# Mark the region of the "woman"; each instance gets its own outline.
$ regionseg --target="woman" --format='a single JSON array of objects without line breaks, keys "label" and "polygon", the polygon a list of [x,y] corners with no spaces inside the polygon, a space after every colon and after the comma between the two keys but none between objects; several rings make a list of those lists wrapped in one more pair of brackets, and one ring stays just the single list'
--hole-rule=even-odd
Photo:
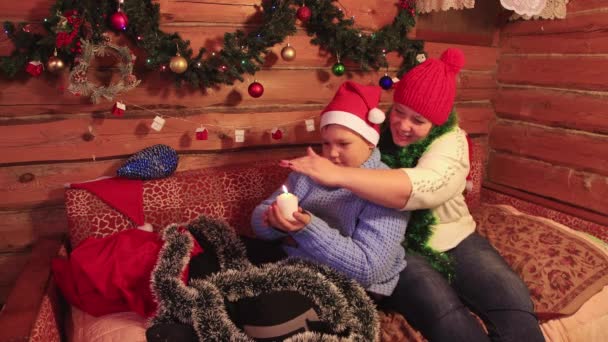
[{"label": "woman", "polygon": [[[456,117],[452,110],[456,89],[456,76],[464,64],[464,56],[459,49],[447,49],[439,59],[430,59],[412,69],[395,86],[393,106],[379,145],[384,160],[392,169],[380,170],[340,167],[317,155],[309,147],[307,156],[282,162],[282,166],[307,175],[322,185],[346,188],[363,198],[387,207],[413,211],[407,234],[407,266],[401,273],[394,293],[380,302],[381,306],[401,313],[431,341],[543,341],[527,287],[486,240],[475,232],[475,223],[469,212],[462,195],[470,168],[466,135],[458,126]],[[488,336],[470,314],[469,309],[480,315],[488,329]]]}]

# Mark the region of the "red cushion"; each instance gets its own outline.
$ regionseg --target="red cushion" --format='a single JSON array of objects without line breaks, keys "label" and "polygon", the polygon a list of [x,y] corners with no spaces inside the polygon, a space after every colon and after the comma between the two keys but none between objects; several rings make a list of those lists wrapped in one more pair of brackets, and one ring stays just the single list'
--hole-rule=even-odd
[{"label": "red cushion", "polygon": [[473,158],[471,168],[471,174],[473,185],[471,191],[466,191],[465,200],[470,210],[473,211],[481,205],[481,190],[483,179],[483,174],[485,162],[485,158],[487,149],[487,145],[479,140],[472,140]]}]

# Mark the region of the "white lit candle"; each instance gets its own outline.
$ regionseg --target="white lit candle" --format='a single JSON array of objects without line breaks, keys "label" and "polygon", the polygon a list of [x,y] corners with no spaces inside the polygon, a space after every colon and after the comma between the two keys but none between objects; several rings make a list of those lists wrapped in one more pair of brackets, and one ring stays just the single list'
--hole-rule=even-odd
[{"label": "white lit candle", "polygon": [[283,185],[283,193],[279,195],[276,199],[277,204],[284,218],[288,220],[294,220],[293,213],[298,211],[298,200],[297,196],[293,195],[294,194],[289,193],[285,185]]}]

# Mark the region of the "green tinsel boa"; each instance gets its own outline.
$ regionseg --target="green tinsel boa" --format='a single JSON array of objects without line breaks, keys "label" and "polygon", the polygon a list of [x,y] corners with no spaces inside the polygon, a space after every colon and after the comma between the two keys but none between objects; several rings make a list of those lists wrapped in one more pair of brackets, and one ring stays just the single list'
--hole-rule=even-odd
[{"label": "green tinsel boa", "polygon": [[[438,223],[436,218],[430,209],[420,209],[412,212],[411,217],[408,223],[406,237],[403,242],[404,248],[410,253],[416,253],[426,258],[432,266],[443,275],[451,282],[454,273],[452,261],[448,254],[436,251],[427,244],[432,234],[431,227]],[[419,141],[404,147],[397,146],[393,142],[391,131],[388,123],[383,126],[383,132],[379,143],[379,147],[382,154],[382,161],[392,168],[412,168],[416,166],[420,157],[427,150],[431,143],[441,136],[457,127],[458,121],[456,112],[453,109],[444,125],[433,127],[427,137]]]}]

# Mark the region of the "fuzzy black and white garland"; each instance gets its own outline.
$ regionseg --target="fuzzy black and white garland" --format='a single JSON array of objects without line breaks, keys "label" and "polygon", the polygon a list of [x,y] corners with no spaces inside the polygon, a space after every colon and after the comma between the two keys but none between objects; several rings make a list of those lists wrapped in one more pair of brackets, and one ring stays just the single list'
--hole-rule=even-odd
[{"label": "fuzzy black and white garland", "polygon": [[221,271],[230,269],[239,270],[243,270],[253,267],[247,258],[246,250],[244,245],[237,235],[233,228],[223,221],[211,219],[200,215],[197,219],[188,224],[188,229],[197,241],[207,240],[213,247],[214,251],[219,261]]},{"label": "fuzzy black and white garland", "polygon": [[[362,286],[355,281],[344,276],[323,265],[309,262],[307,268],[315,270],[319,273],[323,274],[328,280],[339,288],[346,295],[347,305],[351,308],[356,308],[353,313],[355,316],[352,322],[349,322],[354,325],[356,330],[366,332],[363,335],[365,341],[372,341],[380,335],[380,324],[376,307]],[[296,259],[288,259],[284,261],[287,263],[291,262],[302,263],[303,261]]]},{"label": "fuzzy black and white garland", "polygon": [[164,230],[163,235],[164,244],[160,251],[157,263],[153,270],[151,278],[151,284],[152,292],[155,297],[158,307],[156,315],[150,321],[151,325],[161,323],[172,323],[176,321],[186,324],[191,324],[191,308],[196,304],[196,300],[198,296],[198,291],[185,285],[181,278],[181,275],[188,264],[190,257],[190,253],[194,245],[192,238],[189,234],[181,234],[179,225],[171,225]]},{"label": "fuzzy black and white garland", "polygon": [[[159,305],[157,315],[151,320],[151,324],[173,322],[193,325],[200,339],[207,341],[254,341],[236,326],[227,313],[225,301],[235,301],[272,292],[285,290],[298,292],[312,301],[321,320],[329,324],[335,333],[302,332],[290,337],[285,341],[376,341],[379,335],[379,322],[374,304],[360,285],[325,266],[301,260],[291,259],[256,267],[247,260],[244,246],[231,228],[222,222],[201,216],[186,227],[191,234],[183,234],[178,225],[171,225],[164,230],[165,244],[161,250],[158,263],[152,274],[152,288]],[[219,260],[220,271],[203,279],[191,279],[190,286],[185,285],[179,277],[188,263],[193,244],[192,235],[199,241],[202,237],[211,244]]]}]

